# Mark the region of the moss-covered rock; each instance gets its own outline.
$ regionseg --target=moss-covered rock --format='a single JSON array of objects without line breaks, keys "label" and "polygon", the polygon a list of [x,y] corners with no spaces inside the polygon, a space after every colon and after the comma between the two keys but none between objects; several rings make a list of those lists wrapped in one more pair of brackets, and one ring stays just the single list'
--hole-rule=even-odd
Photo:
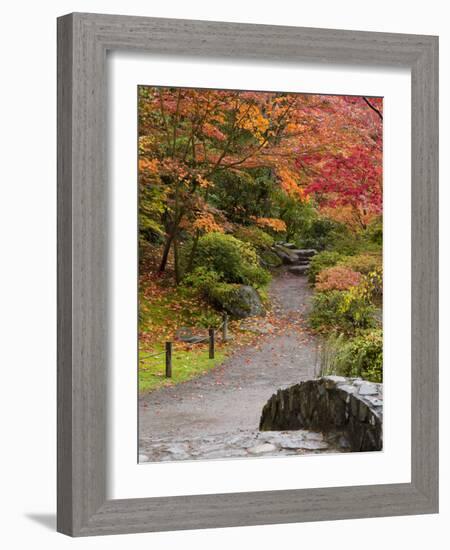
[{"label": "moss-covered rock", "polygon": [[273,268],[279,267],[282,265],[282,261],[280,257],[274,252],[270,250],[263,251],[265,252],[260,253],[260,256],[261,262],[264,267]]},{"label": "moss-covered rock", "polygon": [[229,313],[233,317],[239,319],[254,316],[264,315],[265,311],[261,299],[258,293],[253,287],[246,285],[225,284],[216,285],[210,292],[211,299],[220,307]]}]

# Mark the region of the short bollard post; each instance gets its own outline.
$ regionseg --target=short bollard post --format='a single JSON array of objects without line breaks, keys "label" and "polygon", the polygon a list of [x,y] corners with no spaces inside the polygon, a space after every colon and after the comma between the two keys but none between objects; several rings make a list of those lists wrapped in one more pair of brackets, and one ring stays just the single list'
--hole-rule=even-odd
[{"label": "short bollard post", "polygon": [[215,329],[211,328],[209,330],[209,358],[212,359],[214,358],[214,347],[215,341],[214,343],[215,337],[214,330]]},{"label": "short bollard post", "polygon": [[222,338],[223,342],[226,342],[228,339],[228,315],[225,311],[223,314],[222,334]]},{"label": "short bollard post", "polygon": [[168,378],[172,377],[172,342],[166,342],[165,347],[165,376]]}]

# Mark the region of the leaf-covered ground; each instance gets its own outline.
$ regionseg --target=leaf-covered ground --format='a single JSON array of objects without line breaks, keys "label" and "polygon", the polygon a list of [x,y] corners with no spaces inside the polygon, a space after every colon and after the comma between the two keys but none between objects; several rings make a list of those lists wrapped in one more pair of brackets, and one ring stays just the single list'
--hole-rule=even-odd
[{"label": "leaf-covered ground", "polygon": [[[187,381],[205,373],[223,362],[227,355],[235,350],[256,340],[258,336],[252,330],[246,330],[247,326],[251,329],[252,320],[244,321],[229,321],[229,333],[233,335],[229,342],[223,343],[220,328],[222,321],[221,315],[189,288],[181,286],[175,288],[169,278],[160,278],[151,275],[141,280],[139,353],[139,391],[145,392]],[[190,344],[180,341],[176,331],[183,327],[188,329],[192,334],[207,339],[209,327],[216,328],[215,353],[214,359],[209,359],[208,341],[196,344]],[[165,365],[164,344],[167,340],[173,342],[173,365],[171,378],[165,378]]]}]

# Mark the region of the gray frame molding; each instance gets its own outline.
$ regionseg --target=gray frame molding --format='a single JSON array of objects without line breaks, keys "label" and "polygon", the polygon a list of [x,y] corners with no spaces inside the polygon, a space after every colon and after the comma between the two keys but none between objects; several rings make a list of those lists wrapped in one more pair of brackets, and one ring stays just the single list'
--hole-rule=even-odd
[{"label": "gray frame molding", "polygon": [[[398,515],[434,513],[438,511],[438,75],[438,37],[348,31],[75,13],[58,18],[58,476],[57,530],[75,536],[267,524]],[[161,54],[278,60],[410,67],[412,75],[412,483],[398,484],[119,500],[107,500],[106,399],[108,303],[107,299],[108,197],[106,166],[106,51],[121,49]]]}]

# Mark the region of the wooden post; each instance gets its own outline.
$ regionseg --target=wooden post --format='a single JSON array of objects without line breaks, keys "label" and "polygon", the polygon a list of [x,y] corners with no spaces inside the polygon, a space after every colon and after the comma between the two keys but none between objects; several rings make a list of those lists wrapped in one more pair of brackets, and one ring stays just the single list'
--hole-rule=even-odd
[{"label": "wooden post", "polygon": [[214,358],[214,351],[215,337],[214,330],[215,329],[211,328],[209,330],[209,358],[212,359]]},{"label": "wooden post", "polygon": [[165,376],[168,378],[172,377],[172,342],[166,342],[165,347]]},{"label": "wooden post", "polygon": [[222,338],[223,342],[226,342],[228,338],[228,315],[225,311],[223,314],[222,334]]}]

